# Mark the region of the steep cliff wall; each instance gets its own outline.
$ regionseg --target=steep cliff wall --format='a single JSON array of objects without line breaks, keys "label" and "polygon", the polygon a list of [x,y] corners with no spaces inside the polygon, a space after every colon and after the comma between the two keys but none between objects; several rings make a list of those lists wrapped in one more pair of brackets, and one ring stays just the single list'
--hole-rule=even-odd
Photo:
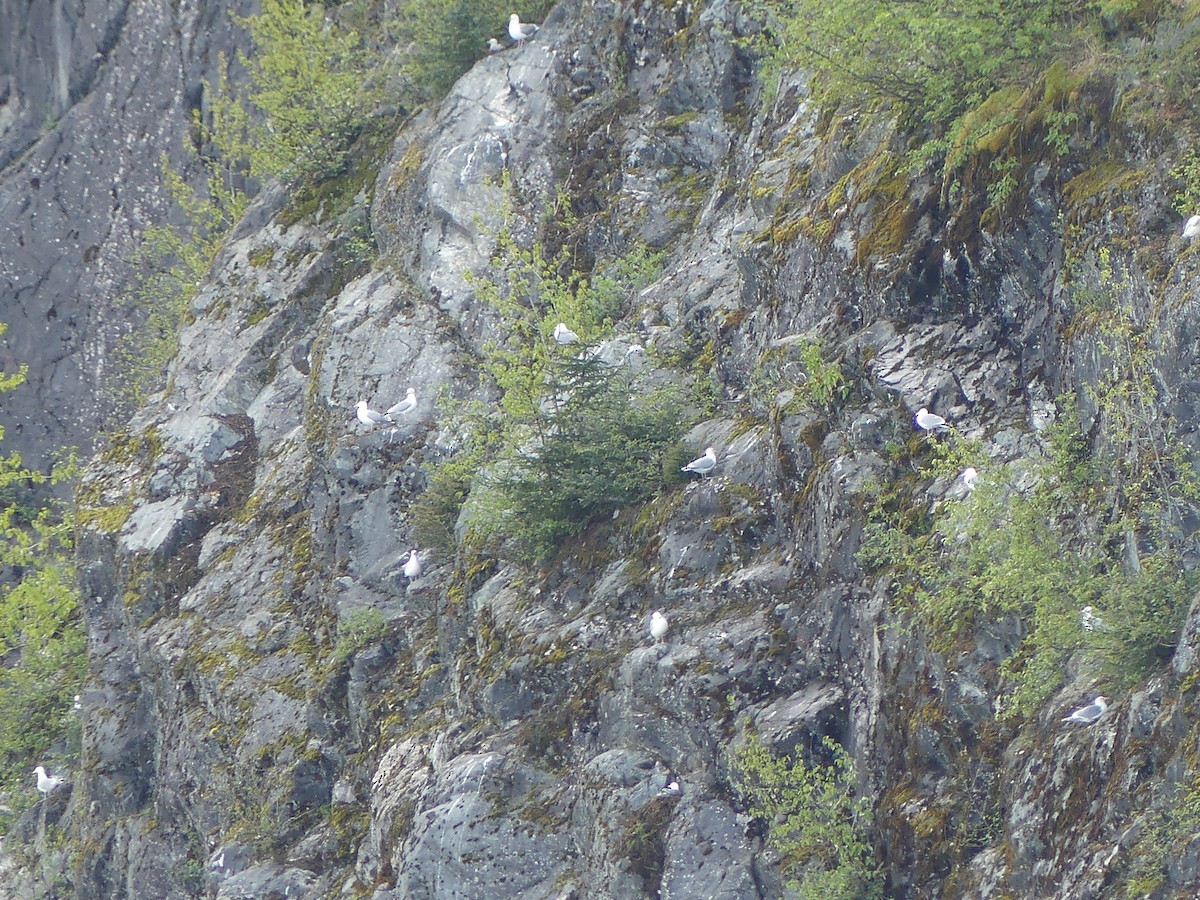
[{"label": "steep cliff wall", "polygon": [[112,407],[103,402],[106,380],[114,376],[110,354],[117,339],[139,320],[140,311],[121,303],[138,238],[148,224],[161,223],[171,207],[162,185],[161,160],[165,155],[177,171],[186,170],[185,142],[206,81],[215,82],[219,53],[232,59],[241,36],[228,14],[253,12],[254,2],[130,2],[126,0],[82,0],[75,2],[8,0],[0,5],[0,281],[0,319],[10,326],[0,346],[0,364],[9,373],[22,364],[30,366],[28,384],[6,395],[0,414],[10,448],[20,451],[28,464],[41,470],[62,446],[87,447]]},{"label": "steep cliff wall", "polygon": [[[47,866],[79,896],[779,897],[782,867],[738,790],[731,752],[752,731],[778,750],[818,748],[824,735],[847,747],[876,819],[869,835],[892,897],[965,896],[1190,896],[1200,885],[1195,837],[1170,844],[1170,866],[1142,844],[1180,785],[1194,780],[1196,614],[1147,680],[1124,688],[1068,661],[1064,686],[1023,717],[1001,718],[1005,663],[1028,630],[1017,614],[994,615],[949,642],[896,596],[895,569],[876,573],[859,554],[882,485],[919,517],[969,498],[961,482],[927,468],[933,441],[914,434],[912,416],[922,405],[943,414],[993,471],[1044,457],[1057,397],[1077,394],[1084,423],[1102,417],[1093,392],[1109,365],[1102,332],[1080,330],[1073,291],[1106,291],[1134,322],[1154,321],[1155,416],[1173,413],[1184,441],[1194,440],[1195,254],[1179,237],[1160,177],[1176,160],[1170,139],[1140,142],[1107,126],[1116,88],[1097,85],[1094,130],[1065,160],[1030,159],[1019,203],[987,214],[980,196],[950,192],[927,175],[884,179],[876,164],[893,139],[888,123],[818,121],[799,75],[765,97],[743,35],[754,28],[735,6],[571,1],[558,5],[535,40],[480,61],[439,106],[404,124],[374,186],[370,215],[380,260],[362,273],[336,220],[297,219],[282,195],[262,196],[198,296],[166,394],[90,465],[84,502],[127,512],[80,536],[92,672],[84,698],[84,754],[60,827],[71,850]],[[547,562],[525,565],[504,550],[423,551],[424,572],[403,576],[431,466],[461,447],[458,414],[467,401],[495,399],[478,378],[478,356],[497,333],[498,314],[481,298],[505,215],[527,242],[559,187],[576,203],[587,252],[618,256],[641,241],[666,252],[662,275],[621,299],[616,336],[647,347],[643,375],[669,380],[680,366],[711,375],[715,397],[685,438],[689,449],[715,448],[717,471],[594,524]],[[789,368],[789,349],[810,337],[838,362],[845,385],[823,402],[795,403],[815,367]],[[365,430],[354,417],[357,400],[385,408],[414,386],[420,404],[393,429]],[[1064,729],[1061,717],[1102,688],[1115,702],[1097,725]],[[1100,246],[1115,247],[1128,278],[1066,266]],[[661,606],[672,621],[665,642],[651,643],[645,619]],[[45,868],[25,872],[24,891],[45,885]],[[1091,150],[1110,154],[1102,178]]]}]

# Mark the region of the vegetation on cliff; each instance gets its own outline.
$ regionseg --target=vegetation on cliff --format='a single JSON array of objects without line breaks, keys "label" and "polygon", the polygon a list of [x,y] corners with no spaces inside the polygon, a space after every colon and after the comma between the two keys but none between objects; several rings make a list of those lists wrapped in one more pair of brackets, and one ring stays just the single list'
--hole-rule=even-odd
[{"label": "vegetation on cliff", "polygon": [[[987,746],[966,756],[1000,764],[997,739],[1045,716],[1045,703],[1070,678],[1084,677],[1124,687],[1164,670],[1195,584],[1188,522],[1200,495],[1187,449],[1175,434],[1156,375],[1159,298],[1140,292],[1110,248],[1070,246],[1063,339],[1095,354],[1097,375],[1079,397],[1059,399],[1056,425],[1022,446],[1038,448],[1026,458],[996,461],[992,445],[957,434],[895,440],[886,448],[886,473],[864,488],[865,537],[856,559],[888,597],[894,622],[917,621],[935,654],[968,653],[981,630],[1004,621],[1016,637],[987,678]],[[467,580],[494,571],[486,553],[542,564],[591,526],[678,485],[678,440],[707,404],[750,420],[726,381],[705,397],[699,377],[717,382],[717,342],[768,342],[777,323],[743,325],[755,310],[731,310],[721,326],[679,325],[707,338],[686,372],[668,370],[653,391],[637,379],[636,357],[600,358],[598,348],[622,320],[632,324],[638,290],[661,275],[661,257],[631,240],[609,255],[587,251],[569,198],[557,197],[530,242],[499,234],[492,278],[473,282],[490,335],[469,368],[475,395],[490,398],[442,422],[460,452],[404,484],[429,485],[410,507],[419,542],[466,563]],[[945,225],[953,207],[990,226],[1021,197],[1033,161],[1069,157],[1074,139],[1101,120],[1087,93],[1104,62],[1083,57],[1082,47],[1148,31],[1166,4],[809,2],[773,3],[777,65],[812,67],[828,147],[839,141],[832,110],[884,112],[892,129],[878,154],[841,177],[818,203],[831,217],[855,191],[886,199],[879,221],[860,230],[853,261],[864,272],[887,250],[908,253],[919,206],[909,202],[910,175],[936,169],[944,184],[929,203]],[[211,119],[196,124],[205,184],[195,193],[175,174],[166,176],[187,225],[147,232],[148,276],[137,301],[149,308],[159,349],[142,355],[152,379],[172,352],[173,328],[244,206],[254,179],[277,178],[293,190],[291,215],[338,216],[353,204],[362,211],[396,112],[383,85],[418,79],[407,103],[444,89],[482,50],[482,36],[500,31],[504,9],[451,2],[407,5],[405,25],[427,41],[393,74],[379,42],[366,31],[368,4],[344,4],[339,13],[297,0],[264,0],[261,15],[244,20],[258,50],[241,62],[252,80],[243,96],[216,85]],[[887,785],[876,815],[842,745],[830,740],[792,757],[775,756],[751,733],[742,752],[713,749],[735,772],[726,798],[762,822],[796,896],[871,897],[882,893],[871,824],[901,808],[897,785]],[[77,599],[70,587],[70,517],[60,510],[19,510],[0,517],[0,563],[22,568],[22,579],[0,597],[20,612],[0,635],[16,661],[0,694],[19,715],[50,724],[8,751],[13,772],[70,747],[71,712],[63,705],[82,674]],[[764,349],[746,383],[749,397],[770,410],[763,431],[796,427],[812,461],[810,479],[773,513],[805,521],[849,413],[882,409],[833,333]],[[511,621],[493,631],[488,609],[470,610],[464,586],[456,584],[441,597],[481,649],[451,664],[452,636],[440,634],[431,676],[452,668],[462,697],[494,677],[526,646]],[[396,651],[397,627],[370,605],[305,634],[306,654],[328,652],[342,673],[364,647],[378,645],[374,666]],[[1150,832],[1177,841],[1196,819],[1191,787],[1150,822]],[[550,743],[566,745],[613,662],[602,656],[587,702],[556,710]],[[587,651],[563,638],[532,655],[532,666],[552,670]],[[768,602],[780,609],[809,602],[807,576],[791,573]],[[981,471],[979,487],[954,498],[940,490],[970,465]],[[757,488],[734,482],[720,488],[722,505],[756,494]],[[768,657],[792,639],[782,624],[760,643]],[[568,322],[583,339],[567,346],[553,340],[556,323]],[[695,660],[679,657],[672,676],[713,663],[697,648]],[[1003,830],[990,821],[972,841],[1003,845]],[[0,492],[32,478],[14,462]],[[339,589],[357,578],[339,548]],[[390,695],[398,723],[415,697]],[[366,454],[358,446],[337,463],[348,471]],[[712,707],[732,709],[738,699],[732,686]],[[288,511],[306,528],[303,496]],[[347,475],[339,487],[349,496],[360,487]],[[932,835],[940,825],[932,814],[919,826]],[[756,704],[778,685],[756,685]],[[324,750],[313,747],[311,763],[325,767]],[[369,752],[401,734],[397,724]],[[121,528],[129,507],[107,524]],[[296,702],[313,698],[292,684]],[[313,564],[308,551],[289,565]],[[1177,169],[1187,183],[1195,163]]]},{"label": "vegetation on cliff", "polygon": [[[73,520],[68,503],[50,500],[34,488],[50,479],[23,466],[17,453],[0,456],[0,654],[5,660],[0,672],[0,792],[5,810],[0,825],[31,804],[36,796],[31,772],[38,763],[61,774],[62,764],[78,754],[79,714],[75,699],[86,671],[85,640],[74,573]],[[74,461],[66,460],[55,473],[55,481],[74,479]],[[21,382],[25,373],[0,376],[0,394]]]}]

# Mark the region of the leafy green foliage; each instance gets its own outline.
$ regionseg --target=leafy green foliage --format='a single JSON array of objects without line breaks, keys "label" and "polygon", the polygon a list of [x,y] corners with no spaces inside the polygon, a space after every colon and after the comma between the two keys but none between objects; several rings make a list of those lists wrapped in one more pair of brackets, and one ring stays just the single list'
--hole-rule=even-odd
[{"label": "leafy green foliage", "polygon": [[623,373],[597,359],[561,357],[550,366],[546,383],[547,397],[535,418],[526,422],[526,427],[510,427],[510,437],[525,435],[525,439],[501,451],[493,488],[502,500],[505,520],[526,551],[537,558],[552,554],[564,539],[579,532],[592,519],[653,496],[661,482],[662,456],[682,436],[678,401],[667,393],[642,397],[633,393]]},{"label": "leafy green foliage", "polygon": [[[17,453],[0,457],[0,655],[6,662],[0,670],[0,790],[22,789],[21,799],[34,799],[27,790],[33,765],[49,762],[49,754],[65,754],[79,748],[68,746],[78,739],[78,717],[71,705],[86,673],[85,640],[79,615],[78,590],[74,580],[73,523],[69,507],[61,502],[42,503],[33,499],[32,487],[47,482],[47,477],[24,468]],[[55,480],[72,479],[76,469],[71,459],[55,473]],[[7,390],[20,381],[20,375],[4,378],[0,390]]]},{"label": "leafy green foliage", "polygon": [[482,447],[476,446],[459,453],[431,469],[429,484],[413,505],[411,514],[414,536],[419,546],[431,548],[444,555],[452,555],[456,547],[455,528],[459,514],[470,492],[472,482],[484,457]]},{"label": "leafy green foliage", "polygon": [[[894,117],[900,129],[888,149],[904,144],[903,155],[910,170],[941,169],[944,201],[974,203],[985,200],[983,224],[993,224],[1012,206],[1035,161],[1053,162],[1107,117],[1088,100],[1087,82],[1102,84],[1105,77],[1134,77],[1131,71],[1116,73],[1147,43],[1127,40],[1135,33],[1145,34],[1166,3],[1097,3],[1086,0],[937,0],[921,3],[910,0],[851,0],[845,3],[823,3],[818,0],[757,0],[755,5],[767,28],[755,41],[764,51],[768,85],[780,70],[798,68],[813,74],[809,85],[817,102],[828,109],[882,110]],[[1098,6],[1110,10],[1106,19],[1097,14]],[[834,127],[829,134],[845,134],[845,128]],[[879,185],[865,187],[879,195]]]},{"label": "leafy green foliage", "polygon": [[1042,0],[976,0],[915,3],[904,0],[852,0],[834,4],[807,0],[773,0],[768,6],[776,13],[777,61],[818,72],[814,88],[824,102],[866,104],[882,101],[895,105],[910,122],[944,128],[1006,83],[1026,81],[1041,68],[1067,15],[1077,4]]},{"label": "leafy green foliage", "polygon": [[445,94],[457,79],[485,54],[488,38],[496,38],[505,48],[511,44],[506,30],[510,13],[518,13],[523,21],[538,21],[551,4],[543,2],[511,4],[497,0],[407,0],[399,12],[398,43],[412,46],[412,53],[404,69],[422,89],[435,97]]},{"label": "leafy green foliage", "polygon": [[[468,529],[477,535],[509,542],[519,554],[529,559],[545,557],[599,516],[653,495],[664,482],[662,459],[682,434],[680,390],[667,388],[648,394],[634,390],[631,367],[600,360],[588,346],[609,329],[633,295],[658,274],[661,259],[638,247],[622,257],[580,267],[582,260],[567,247],[549,255],[540,241],[527,248],[516,243],[507,227],[498,237],[494,266],[502,276],[494,282],[475,279],[476,294],[497,312],[499,337],[484,347],[480,374],[499,391],[495,408],[471,407],[462,413],[467,449],[432,473],[429,494],[418,505],[413,520],[424,535],[447,550],[460,509],[465,509]],[[582,225],[569,214],[566,199],[559,196],[546,229],[569,234],[582,232]],[[579,344],[560,345],[552,338],[555,324],[565,322],[581,337]]]},{"label": "leafy green foliage", "polygon": [[[126,407],[138,404],[161,380],[165,367],[177,350],[177,337],[189,304],[230,229],[247,208],[246,177],[277,177],[308,191],[345,169],[352,147],[381,99],[378,57],[365,49],[361,32],[347,24],[351,17],[330,18],[322,5],[293,0],[264,0],[257,16],[236,18],[251,34],[257,51],[239,60],[251,75],[251,88],[246,96],[237,96],[224,73],[211,89],[210,120],[195,117],[196,143],[203,150],[194,160],[202,175],[198,189],[164,162],[162,177],[182,220],[148,227],[133,259],[140,276],[125,299],[143,322],[116,348],[120,375],[109,388],[114,400]],[[370,254],[371,247],[351,234],[347,243],[355,253]]]},{"label": "leafy green foliage", "polygon": [[734,753],[732,764],[736,786],[753,815],[767,822],[769,842],[780,855],[790,895],[803,900],[868,900],[882,896],[882,880],[875,867],[867,835],[871,820],[871,806],[865,797],[854,797],[853,762],[842,746],[828,738],[823,738],[823,750],[832,760],[827,764],[774,756],[753,733],[745,745]]},{"label": "leafy green foliage", "polygon": [[[1074,262],[1070,341],[1085,341],[1098,360],[1100,375],[1083,388],[1095,420],[1090,440],[1074,410],[1066,409],[1048,435],[1047,455],[1041,461],[1008,467],[989,464],[978,447],[955,436],[931,444],[917,478],[956,477],[965,465],[977,466],[983,478],[973,493],[929,511],[918,481],[906,478],[878,491],[858,560],[869,569],[890,572],[893,598],[918,610],[942,651],[968,636],[981,622],[1014,615],[1025,625],[1025,639],[1001,667],[1010,693],[1001,706],[1005,715],[1031,714],[1061,683],[1067,661],[1074,657],[1121,685],[1146,676],[1170,656],[1198,578],[1181,564],[1189,545],[1184,522],[1200,498],[1200,482],[1169,416],[1162,414],[1156,378],[1153,311],[1141,319],[1130,305],[1135,289],[1103,248],[1091,259]],[[1081,626],[1081,610],[1088,605],[1104,624],[1089,632]]]},{"label": "leafy green foliage", "polygon": [[364,608],[348,614],[338,627],[338,635],[334,648],[334,658],[339,661],[347,659],[355,652],[372,641],[381,637],[386,633],[387,621],[383,613],[375,608]]},{"label": "leafy green foliage", "polygon": [[1200,831],[1200,778],[1192,774],[1185,780],[1181,779],[1172,785],[1172,795],[1163,802],[1157,803],[1143,814],[1139,837],[1130,854],[1130,865],[1125,875],[1124,890],[1118,896],[1132,900],[1152,896],[1167,878],[1168,869]]},{"label": "leafy green foliage", "polygon": [[1171,173],[1180,185],[1173,195],[1173,205],[1177,212],[1186,217],[1196,214],[1200,209],[1200,151],[1190,147],[1185,153],[1182,160]]},{"label": "leafy green foliage", "polygon": [[331,15],[322,4],[293,0],[262,0],[258,15],[236,19],[250,31],[257,51],[240,59],[251,75],[252,88],[242,104],[231,101],[226,94],[220,105],[227,113],[213,133],[227,160],[246,159],[252,176],[272,176],[307,188],[344,171],[347,153],[383,97],[383,83],[378,74],[384,60],[364,45],[364,36],[346,20]]},{"label": "leafy green foliage", "polygon": [[1160,546],[1174,540],[1177,522],[1185,515],[1185,506],[1200,500],[1200,481],[1173,429],[1173,419],[1160,413],[1155,361],[1156,353],[1154,320],[1141,318],[1124,298],[1136,295],[1128,276],[1113,263],[1106,247],[1098,251],[1091,271],[1080,271],[1075,279],[1073,297],[1076,310],[1070,334],[1094,340],[1103,364],[1101,377],[1084,388],[1100,417],[1102,449],[1111,460],[1111,468],[1106,474],[1111,483],[1112,529],[1120,539],[1133,529],[1151,527]]},{"label": "leafy green foliage", "polygon": [[[931,628],[934,646],[946,652],[982,622],[1014,615],[1026,623],[1027,633],[1019,648],[1001,665],[1010,693],[1001,706],[1003,716],[1029,715],[1061,685],[1066,659],[1078,652],[1119,684],[1144,676],[1167,655],[1179,631],[1195,582],[1184,574],[1173,548],[1164,548],[1130,572],[1123,543],[1109,546],[1093,524],[1100,515],[1093,504],[1105,494],[1091,478],[1106,467],[1083,455],[1078,419],[1066,414],[1053,430],[1047,460],[1019,474],[1005,467],[979,465],[983,476],[976,490],[961,500],[944,504],[933,517],[915,509],[903,512],[894,495],[880,494],[858,561],[870,569],[890,569],[894,598],[913,605]],[[947,442],[935,446],[924,476],[955,476],[971,455]],[[1080,611],[1090,605],[1105,627],[1088,633],[1081,627]]]},{"label": "leafy green foliage", "polygon": [[776,397],[784,392],[792,392],[787,409],[804,408],[826,409],[844,397],[848,389],[846,378],[838,359],[827,359],[820,340],[816,338],[807,338],[788,346],[767,348],[758,361],[751,376],[750,393],[769,403],[775,401]]}]

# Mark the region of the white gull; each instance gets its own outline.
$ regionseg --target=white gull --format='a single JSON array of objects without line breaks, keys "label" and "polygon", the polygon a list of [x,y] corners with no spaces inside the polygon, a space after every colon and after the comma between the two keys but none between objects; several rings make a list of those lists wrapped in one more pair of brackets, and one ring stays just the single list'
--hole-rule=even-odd
[{"label": "white gull", "polygon": [[1098,695],[1091,704],[1077,709],[1061,721],[1089,725],[1097,721],[1106,711],[1108,703],[1106,698]]},{"label": "white gull", "polygon": [[521,23],[517,13],[513,13],[510,17],[508,28],[508,32],[511,39],[516,43],[520,44],[539,30],[539,25],[528,23]]},{"label": "white gull", "polygon": [[708,447],[705,451],[704,455],[690,462],[685,466],[680,471],[697,473],[703,477],[712,472],[718,462],[713,447]]},{"label": "white gull", "polygon": [[929,412],[927,408],[921,407],[915,417],[915,423],[917,427],[927,432],[940,431],[947,431],[948,427],[946,421],[943,417]]}]

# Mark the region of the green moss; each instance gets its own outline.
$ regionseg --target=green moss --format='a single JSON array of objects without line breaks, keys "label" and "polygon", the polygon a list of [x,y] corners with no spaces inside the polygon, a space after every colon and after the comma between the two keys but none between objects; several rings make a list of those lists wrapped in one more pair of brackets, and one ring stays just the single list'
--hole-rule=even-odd
[{"label": "green moss", "polygon": [[1027,105],[1030,95],[1029,90],[1018,85],[1012,85],[997,90],[975,108],[962,116],[955,131],[951,136],[945,166],[947,172],[959,168],[970,156],[980,153],[987,153],[994,156],[1009,144],[1021,115],[1020,111]]},{"label": "green moss", "polygon": [[873,261],[900,251],[908,239],[920,207],[909,197],[909,182],[907,173],[898,160],[887,154],[881,154],[864,173],[868,180],[861,184],[856,202],[874,201],[876,205],[871,228],[856,244],[857,259],[860,265],[868,265]]},{"label": "green moss", "polygon": [[700,115],[700,111],[686,111],[660,120],[656,127],[666,131],[676,132],[681,130],[688,124],[696,120]]},{"label": "green moss", "polygon": [[803,218],[795,218],[772,225],[767,233],[772,242],[778,245],[790,244],[797,236],[805,231],[805,223]]},{"label": "green moss", "polygon": [[104,533],[114,533],[120,530],[128,520],[132,513],[134,505],[132,501],[125,501],[119,503],[93,506],[80,503],[76,510],[76,521],[81,528],[90,529]]},{"label": "green moss", "polygon": [[424,160],[423,149],[420,141],[413,141],[406,149],[403,155],[394,167],[388,181],[388,190],[397,191],[413,178]]},{"label": "green moss", "polygon": [[705,171],[689,174],[679,173],[670,179],[667,184],[677,197],[692,207],[702,204],[706,200],[714,182],[713,174]]},{"label": "green moss", "polygon": [[265,267],[272,261],[274,254],[274,248],[271,246],[264,246],[250,252],[248,256],[248,260],[251,266],[257,268]]},{"label": "green moss", "polygon": [[252,309],[247,315],[245,323],[246,328],[252,327],[265,319],[270,315],[270,311],[266,306],[256,302]]}]

